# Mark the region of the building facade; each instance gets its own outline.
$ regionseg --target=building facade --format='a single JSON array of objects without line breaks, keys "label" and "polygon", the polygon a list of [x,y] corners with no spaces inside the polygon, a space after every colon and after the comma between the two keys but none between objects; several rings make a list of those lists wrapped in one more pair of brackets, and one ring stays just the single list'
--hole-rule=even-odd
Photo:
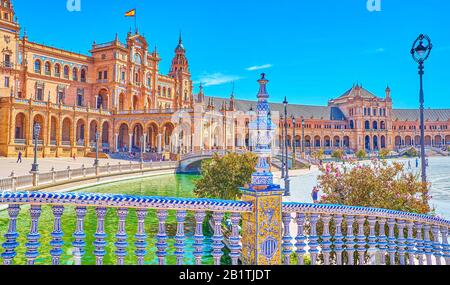
[{"label": "building facade", "polygon": [[[117,37],[111,42],[99,44],[94,42],[88,55],[79,54],[29,41],[27,34],[20,35],[20,30],[11,1],[0,0],[0,156],[16,156],[19,152],[28,157],[34,155],[33,126],[38,124],[42,127],[38,137],[38,152],[40,157],[54,157],[85,156],[92,154],[98,133],[100,150],[105,153],[141,151],[167,155],[205,149],[247,149],[252,147],[253,140],[247,126],[255,114],[253,108],[257,102],[237,100],[232,93],[229,99],[206,97],[201,86],[198,94],[194,94],[188,60],[181,36],[176,47],[169,73],[163,74],[159,69],[160,58],[157,50],[150,47],[145,37],[137,32],[128,33],[125,44]],[[337,99],[330,100],[327,106],[311,106],[289,105],[289,145],[301,148],[303,137],[306,149],[328,149],[339,148],[377,150],[419,144],[419,111],[393,109],[390,88],[386,89],[386,95],[380,98],[359,85],[355,85]],[[438,147],[450,144],[450,110],[426,110],[426,145]],[[271,104],[273,122],[280,124],[279,115],[283,113],[283,105]],[[278,144],[280,136],[276,135],[273,143]],[[297,119],[294,126],[291,115]]]}]

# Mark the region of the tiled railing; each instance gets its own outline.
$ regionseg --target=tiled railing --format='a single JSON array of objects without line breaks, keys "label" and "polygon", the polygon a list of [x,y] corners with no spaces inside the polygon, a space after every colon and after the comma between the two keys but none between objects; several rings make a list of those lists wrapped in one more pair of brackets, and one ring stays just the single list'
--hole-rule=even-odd
[{"label": "tiled railing", "polygon": [[[86,241],[93,239],[95,261],[96,265],[103,265],[109,238],[105,231],[105,218],[108,212],[116,212],[118,223],[114,246],[115,250],[116,264],[123,265],[128,253],[126,222],[130,210],[136,211],[137,223],[137,231],[134,236],[136,249],[134,253],[137,265],[143,265],[145,258],[148,254],[147,247],[148,236],[145,230],[145,219],[148,215],[150,210],[155,210],[158,221],[158,229],[156,237],[156,254],[159,265],[165,265],[168,257],[168,238],[174,238],[176,264],[183,265],[186,254],[186,242],[185,225],[188,212],[193,212],[195,219],[194,250],[195,264],[200,265],[205,254],[211,254],[215,264],[220,266],[223,253],[225,238],[230,246],[230,256],[232,264],[237,265],[241,252],[239,225],[242,213],[252,212],[252,204],[247,202],[201,199],[182,199],[151,197],[137,197],[121,195],[108,195],[73,193],[5,192],[0,195],[0,205],[8,205],[9,224],[3,245],[4,250],[1,256],[5,265],[13,264],[17,255],[18,237],[17,219],[22,205],[31,205],[29,212],[31,223],[31,227],[25,244],[26,250],[25,254],[28,265],[33,265],[40,254],[39,231],[38,225],[42,212],[42,206],[51,206],[54,219],[50,253],[53,265],[59,265],[63,253],[64,239],[69,233],[62,233],[62,222],[61,218],[67,206],[76,206],[75,211],[76,229],[72,236],[72,245],[75,249],[74,254],[75,264],[80,265],[83,257],[86,253]],[[93,237],[87,236],[84,225],[87,208],[95,208],[97,220],[97,228]],[[206,247],[203,226],[208,213],[212,213],[213,228],[212,247]],[[175,236],[169,237],[166,224],[169,210],[176,211],[177,230]],[[232,233],[229,237],[224,237],[222,226],[225,215],[231,215]]]},{"label": "tiled railing", "polygon": [[[299,264],[304,264],[304,258],[309,257],[311,264],[364,265],[364,264],[399,265],[445,264],[450,266],[450,247],[448,243],[448,234],[450,226],[450,221],[430,216],[389,210],[333,205],[286,203],[283,206],[283,219],[284,228],[282,256],[285,264],[290,264],[291,257],[295,252]],[[296,236],[291,236],[292,228],[296,228]]]}]

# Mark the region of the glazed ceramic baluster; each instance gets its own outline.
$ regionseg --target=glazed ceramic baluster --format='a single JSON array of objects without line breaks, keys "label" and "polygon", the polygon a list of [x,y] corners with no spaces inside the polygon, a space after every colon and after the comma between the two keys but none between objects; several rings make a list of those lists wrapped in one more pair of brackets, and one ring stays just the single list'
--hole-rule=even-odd
[{"label": "glazed ceramic baluster", "polygon": [[27,265],[34,265],[35,260],[39,255],[38,249],[40,245],[39,241],[40,237],[38,230],[38,222],[42,212],[41,205],[32,205],[29,210],[31,221],[30,230],[27,236],[28,241],[25,245],[27,249],[25,255],[27,259]]},{"label": "glazed ceramic baluster", "polygon": [[159,222],[157,238],[157,242],[156,244],[157,250],[156,254],[158,258],[158,261],[159,265],[165,265],[165,260],[167,255],[166,250],[168,246],[167,242],[166,225],[166,221],[168,216],[168,212],[165,210],[161,210],[157,212],[158,222],[159,220]]},{"label": "glazed ceramic baluster", "polygon": [[16,251],[15,250],[18,245],[17,240],[18,236],[17,229],[17,218],[19,214],[20,210],[20,205],[9,205],[8,208],[9,221],[8,232],[4,236],[6,241],[1,246],[6,250],[2,253],[3,263],[5,265],[11,265],[13,260],[16,255]]},{"label": "glazed ceramic baluster", "polygon": [[378,221],[379,228],[378,243],[378,247],[380,251],[381,259],[381,265],[385,265],[386,263],[386,259],[387,245],[388,245],[387,241],[387,237],[385,231],[386,221],[387,220],[383,218],[379,218]]},{"label": "glazed ceramic baluster", "polygon": [[319,215],[317,214],[311,214],[310,217],[310,228],[311,226],[309,241],[310,252],[311,260],[311,264],[316,266],[317,262],[317,258],[319,253],[318,246],[319,246],[318,239],[319,238],[317,234],[317,223],[319,219]]},{"label": "glazed ceramic baluster", "polygon": [[197,265],[201,265],[201,262],[203,255],[204,244],[203,223],[206,216],[206,212],[196,212],[195,215],[196,225],[195,229],[194,242],[194,250],[195,264]]},{"label": "glazed ceramic baluster", "polygon": [[175,251],[176,261],[177,265],[182,265],[185,251],[184,250],[186,237],[185,236],[184,230],[184,226],[186,218],[186,211],[179,211],[176,213],[177,225],[177,232],[175,238]]},{"label": "glazed ceramic baluster", "polygon": [[306,245],[305,240],[306,242],[306,237],[304,234],[305,215],[301,213],[297,213],[296,217],[297,227],[296,245],[295,243],[296,248],[296,253],[298,257],[298,265],[304,265],[304,259],[303,257],[306,252],[305,249]]},{"label": "glazed ceramic baluster", "polygon": [[376,221],[376,217],[368,217],[369,230],[368,243],[369,248],[368,251],[369,256],[370,260],[369,261],[371,265],[376,265],[377,242],[377,238],[375,232]]},{"label": "glazed ceramic baluster", "polygon": [[416,230],[416,247],[417,249],[416,254],[418,261],[418,265],[423,265],[424,246],[424,242],[422,234],[423,225],[421,223],[417,223],[415,224]]},{"label": "glazed ceramic baluster", "polygon": [[364,231],[364,225],[366,218],[363,216],[357,216],[356,220],[358,225],[357,247],[358,257],[358,261],[359,265],[364,265],[365,263],[366,242],[366,237]]},{"label": "glazed ceramic baluster", "polygon": [[84,231],[84,221],[87,211],[86,207],[76,207],[75,211],[77,220],[76,225],[76,229],[73,235],[74,239],[75,239],[73,243],[72,244],[74,248],[74,253],[73,251],[75,265],[81,265],[81,260],[85,253],[84,249],[86,245],[85,238],[86,240],[86,235]]},{"label": "glazed ceramic baluster", "polygon": [[223,241],[224,238],[222,232],[222,221],[224,217],[224,213],[220,212],[214,212],[213,216],[214,224],[214,234],[212,238],[213,243],[212,246],[213,250],[212,255],[214,260],[214,264],[216,265],[220,265],[221,263],[221,257],[223,256],[223,252],[222,250],[224,246]]},{"label": "glazed ceramic baluster", "polygon": [[64,235],[62,230],[61,223],[61,218],[64,212],[64,206],[62,206],[56,205],[58,206],[53,206],[52,209],[54,217],[54,224],[53,231],[51,235],[53,240],[49,243],[52,247],[52,251],[51,249],[50,253],[52,256],[52,265],[59,265],[60,263],[60,256],[61,256],[63,252],[62,247],[64,245],[63,236]]},{"label": "glazed ceramic baluster", "polygon": [[450,246],[448,242],[448,228],[446,227],[441,227],[442,240],[443,248],[443,255],[445,262],[446,265],[450,265]]},{"label": "glazed ceramic baluster", "polygon": [[135,235],[135,245],[136,247],[135,254],[137,258],[137,265],[144,265],[144,259],[147,252],[146,250],[147,244],[146,240],[147,236],[145,232],[145,218],[146,218],[148,214],[148,210],[146,209],[137,209],[136,212],[137,217],[138,221],[137,227],[137,231]]},{"label": "glazed ceramic baluster", "polygon": [[406,246],[405,244],[406,240],[404,236],[405,223],[406,222],[402,220],[398,220],[397,224],[398,230],[398,240],[397,238],[398,244],[398,250],[400,265],[405,265],[405,250]]},{"label": "glazed ceramic baluster", "polygon": [[344,241],[343,243],[342,226],[343,216],[341,215],[337,215],[335,216],[334,217],[335,224],[336,230],[335,228],[334,243],[334,250],[336,254],[336,263],[337,265],[341,265],[343,264],[342,257],[343,250]]},{"label": "glazed ceramic baluster", "polygon": [[433,247],[432,246],[432,242],[430,239],[430,231],[431,227],[429,224],[425,224],[424,227],[424,248],[426,259],[426,260],[427,265],[432,265],[432,251]]},{"label": "glazed ceramic baluster", "polygon": [[107,236],[105,232],[105,224],[104,226],[105,219],[107,212],[107,208],[98,207],[95,211],[96,211],[97,221],[97,227],[95,235],[94,233],[95,240],[93,244],[95,248],[94,253],[96,257],[96,265],[103,265],[103,259],[106,254],[105,248],[107,244],[105,240]]},{"label": "glazed ceramic baluster", "polygon": [[331,246],[332,244],[330,240],[331,240],[330,229],[329,230],[330,225],[331,217],[330,215],[323,215],[322,217],[323,225],[322,246],[322,251],[325,265],[329,265],[330,263]]},{"label": "glazed ceramic baluster", "polygon": [[241,249],[240,241],[241,241],[239,229],[239,223],[241,219],[241,217],[240,213],[232,213],[231,216],[232,233],[230,239],[229,237],[230,245],[230,257],[232,260],[232,265],[238,265],[238,261],[241,254]]},{"label": "glazed ceramic baluster", "polygon": [[414,232],[413,234],[414,228],[414,224],[412,221],[408,221],[407,224],[407,234],[408,236],[406,241],[407,245],[408,262],[410,266],[415,264],[415,258],[414,258],[416,253],[415,249],[415,245]]},{"label": "glazed ceramic baluster", "polygon": [[355,239],[353,225],[355,220],[354,216],[347,216],[346,219],[347,224],[346,239],[346,250],[348,258],[348,265],[354,265],[354,260],[355,244],[356,246]]},{"label": "glazed ceramic baluster", "polygon": [[283,241],[282,245],[283,251],[282,249],[283,263],[286,265],[290,265],[290,260],[292,252],[292,237],[290,233],[290,225],[292,218],[291,214],[289,213],[283,213],[282,219],[283,223]]},{"label": "glazed ceramic baluster", "polygon": [[441,265],[441,255],[442,257],[441,249],[441,245],[439,239],[440,232],[439,227],[440,226],[435,225],[432,227],[433,239],[433,250],[436,262],[436,265]]},{"label": "glazed ceramic baluster", "polygon": [[387,223],[388,225],[389,230],[388,245],[388,251],[389,255],[390,265],[395,265],[396,263],[396,254],[397,250],[395,234],[395,227],[396,223],[395,219],[389,219]]},{"label": "glazed ceramic baluster", "polygon": [[118,220],[119,218],[118,224],[118,228],[116,236],[116,241],[115,243],[116,249],[115,253],[117,258],[117,265],[124,265],[124,260],[127,254],[126,249],[128,245],[127,241],[126,224],[126,220],[130,211],[126,208],[120,208],[117,210]]}]

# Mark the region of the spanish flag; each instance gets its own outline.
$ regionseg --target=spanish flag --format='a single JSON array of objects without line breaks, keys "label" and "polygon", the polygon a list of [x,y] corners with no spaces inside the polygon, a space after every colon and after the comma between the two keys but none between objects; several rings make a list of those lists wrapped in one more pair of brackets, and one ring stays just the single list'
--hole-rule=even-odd
[{"label": "spanish flag", "polygon": [[125,13],[125,16],[128,17],[135,17],[136,13],[136,9],[133,9]]}]

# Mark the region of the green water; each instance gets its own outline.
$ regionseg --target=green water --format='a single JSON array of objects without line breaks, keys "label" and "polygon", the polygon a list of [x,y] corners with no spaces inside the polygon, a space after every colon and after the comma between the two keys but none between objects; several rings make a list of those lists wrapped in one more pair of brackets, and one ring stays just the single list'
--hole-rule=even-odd
[{"label": "green water", "polygon": [[[199,177],[188,175],[167,175],[102,185],[83,189],[82,192],[91,193],[117,193],[141,196],[152,196],[181,197],[188,198],[193,197],[194,181]],[[36,260],[36,264],[45,265],[51,264],[50,245],[53,222],[53,216],[50,206],[44,206],[39,222],[39,233],[41,234],[39,251],[40,255]],[[62,220],[62,225],[65,244],[62,249],[64,253],[61,257],[61,264],[73,264],[72,245],[74,239],[72,236],[76,227],[75,207],[66,207]],[[118,219],[116,210],[108,209],[105,224],[106,240],[108,244],[106,248],[107,253],[104,259],[104,264],[112,265],[116,263],[116,259],[114,242],[118,226]],[[13,264],[27,264],[25,255],[26,249],[25,245],[31,222],[29,216],[29,207],[23,206],[17,222],[19,236],[18,241],[20,245],[16,250],[17,254]],[[89,208],[85,219],[86,247],[86,253],[82,260],[83,265],[95,264],[94,248],[93,244],[97,221],[94,208]],[[157,264],[156,248],[155,244],[158,227],[158,222],[155,211],[150,211],[145,223],[145,231],[148,236],[147,254],[145,258],[145,263],[150,265]],[[128,254],[124,262],[129,265],[136,264],[136,257],[134,253],[136,249],[134,236],[137,230],[137,218],[134,210],[130,210],[126,223],[126,229],[128,236]],[[195,222],[194,213],[188,213],[185,227],[186,241],[184,264],[194,264],[193,249],[193,237],[195,229]],[[174,211],[170,211],[167,223],[167,231],[168,237],[167,264],[176,264],[174,241],[177,225]],[[205,226],[205,243],[203,264],[212,264],[211,247],[211,234],[207,231],[209,227]],[[1,211],[0,216],[0,243],[4,242],[4,235],[7,231],[8,225],[7,211]]]}]

